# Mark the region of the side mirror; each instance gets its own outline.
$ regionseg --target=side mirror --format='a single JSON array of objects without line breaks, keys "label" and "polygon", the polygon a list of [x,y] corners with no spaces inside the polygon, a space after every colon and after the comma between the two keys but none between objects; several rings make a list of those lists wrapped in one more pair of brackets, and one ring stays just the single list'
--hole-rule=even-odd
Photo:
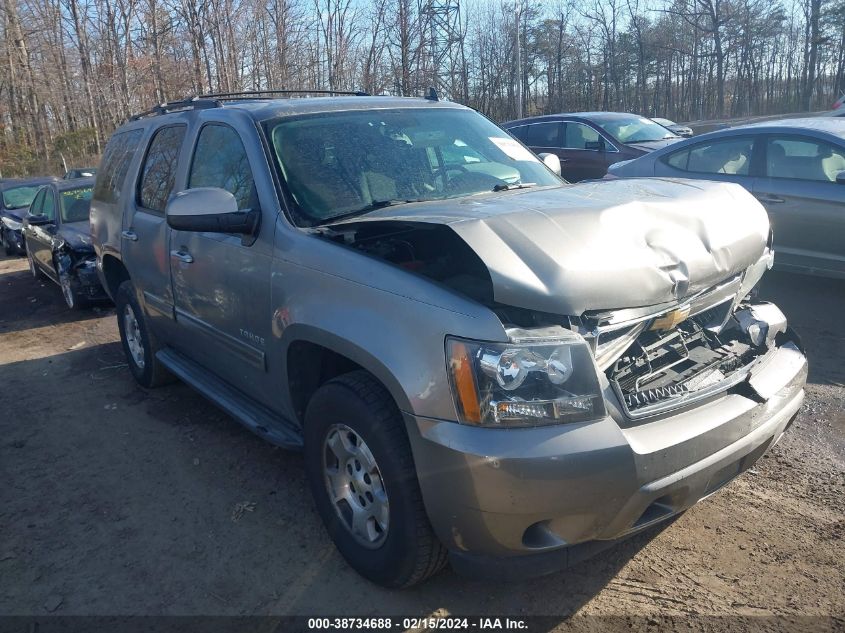
[{"label": "side mirror", "polygon": [[845,171],[840,171],[837,175],[835,180],[837,184],[845,185]]},{"label": "side mirror", "polygon": [[600,137],[598,141],[585,141],[585,150],[602,151],[605,149],[605,144],[604,139]]},{"label": "side mirror", "polygon": [[37,215],[27,214],[24,219],[25,219],[26,223],[32,226],[46,225],[53,221],[48,218],[42,214]]},{"label": "side mirror", "polygon": [[235,197],[229,192],[220,188],[206,187],[185,190],[175,195],[167,205],[165,212],[167,223],[173,229],[183,231],[243,234],[245,243],[251,244],[254,240],[247,240],[257,235],[260,219],[260,210],[239,210]]},{"label": "side mirror", "polygon": [[562,171],[561,162],[558,156],[554,154],[550,153],[540,153],[538,156],[547,167],[557,175],[560,176],[562,175]]}]

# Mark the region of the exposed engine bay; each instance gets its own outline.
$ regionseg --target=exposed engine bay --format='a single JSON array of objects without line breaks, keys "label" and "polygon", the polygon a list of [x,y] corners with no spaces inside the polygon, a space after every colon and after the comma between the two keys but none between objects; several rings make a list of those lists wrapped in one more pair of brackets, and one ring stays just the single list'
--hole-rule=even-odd
[{"label": "exposed engine bay", "polygon": [[407,223],[365,224],[355,226],[354,230],[332,231],[326,236],[389,262],[403,269],[416,273],[440,283],[463,295],[488,306],[493,306],[493,291],[489,273],[481,260],[456,233],[446,226]]},{"label": "exposed engine bay", "polygon": [[[779,342],[786,332],[786,319],[776,306],[766,303],[752,304],[746,301],[730,312],[724,322],[714,326],[711,310],[698,314],[669,329],[661,329],[659,318],[655,320],[605,372],[629,417],[640,418],[684,405],[739,384],[746,376],[749,368]],[[734,302],[728,301],[722,309],[731,309]]]},{"label": "exposed engine bay", "polygon": [[579,316],[565,316],[497,303],[489,271],[484,262],[455,232],[445,225],[387,222],[358,224],[324,232],[324,236],[442,284],[463,295],[487,306],[499,317],[505,327],[531,328],[558,325],[579,332],[591,345],[596,362],[615,391],[627,417],[633,421],[687,405],[737,385],[746,377],[748,368],[764,355],[786,329],[785,317],[776,306],[769,304],[751,304],[747,295],[771,262],[771,250],[767,248],[762,258],[747,270],[693,296],[666,305],[601,312],[589,311]]}]

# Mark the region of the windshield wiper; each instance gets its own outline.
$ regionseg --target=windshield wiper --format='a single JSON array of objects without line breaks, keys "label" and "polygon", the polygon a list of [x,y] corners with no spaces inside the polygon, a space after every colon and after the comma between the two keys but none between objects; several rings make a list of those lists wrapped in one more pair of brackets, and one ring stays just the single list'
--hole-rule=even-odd
[{"label": "windshield wiper", "polygon": [[514,184],[502,183],[494,186],[492,191],[497,192],[520,189],[529,188],[536,185],[536,183],[518,183]]},{"label": "windshield wiper", "polygon": [[327,218],[323,225],[330,225],[342,220],[366,214],[379,209],[417,202],[421,201],[417,199],[388,199],[384,200],[378,200],[352,211]]}]

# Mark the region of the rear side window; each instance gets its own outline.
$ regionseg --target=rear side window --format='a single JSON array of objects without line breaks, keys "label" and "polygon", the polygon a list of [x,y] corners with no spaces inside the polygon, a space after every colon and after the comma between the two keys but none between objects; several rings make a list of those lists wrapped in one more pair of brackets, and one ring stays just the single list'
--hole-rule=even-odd
[{"label": "rear side window", "polygon": [[667,164],[677,169],[690,172],[710,174],[748,175],[752,158],[753,138],[749,137],[730,138],[702,144],[671,154],[664,159]]},{"label": "rear side window", "polygon": [[523,125],[508,129],[508,132],[513,136],[522,142],[527,143],[527,138],[528,134],[529,126]]},{"label": "rear side window", "polygon": [[170,126],[159,129],[152,138],[141,172],[141,178],[138,189],[138,204],[145,209],[163,213],[175,183],[175,174],[179,153],[186,131],[186,126]]},{"label": "rear side window", "polygon": [[547,122],[535,124],[529,126],[528,141],[527,145],[538,147],[560,147],[560,129],[563,125],[558,122]]},{"label": "rear side window", "polygon": [[787,136],[787,137],[769,137],[766,150],[766,165],[767,175],[772,178],[796,179],[825,182],[835,182],[837,175],[845,170],[845,150],[822,141]]},{"label": "rear side window", "polygon": [[254,180],[243,143],[235,130],[225,125],[210,124],[203,127],[199,136],[193,158],[188,184],[188,188],[205,187],[216,187],[224,189],[233,194],[237,201],[240,210],[257,207]]},{"label": "rear side window", "polygon": [[119,200],[124,181],[130,164],[142,135],[142,129],[135,129],[113,135],[106,146],[102,162],[102,167],[97,174],[93,195],[95,199],[108,203],[115,203]]}]

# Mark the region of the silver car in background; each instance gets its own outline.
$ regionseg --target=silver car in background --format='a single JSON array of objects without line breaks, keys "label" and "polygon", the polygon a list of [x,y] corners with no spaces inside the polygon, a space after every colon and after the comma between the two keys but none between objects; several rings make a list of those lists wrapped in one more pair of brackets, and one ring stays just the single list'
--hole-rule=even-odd
[{"label": "silver car in background", "polygon": [[845,277],[845,144],[845,120],[834,118],[809,118],[772,121],[741,126],[714,132],[681,142],[631,161],[610,166],[610,177],[678,177],[739,183],[766,207],[774,233],[775,266],[781,269],[830,277]]}]

